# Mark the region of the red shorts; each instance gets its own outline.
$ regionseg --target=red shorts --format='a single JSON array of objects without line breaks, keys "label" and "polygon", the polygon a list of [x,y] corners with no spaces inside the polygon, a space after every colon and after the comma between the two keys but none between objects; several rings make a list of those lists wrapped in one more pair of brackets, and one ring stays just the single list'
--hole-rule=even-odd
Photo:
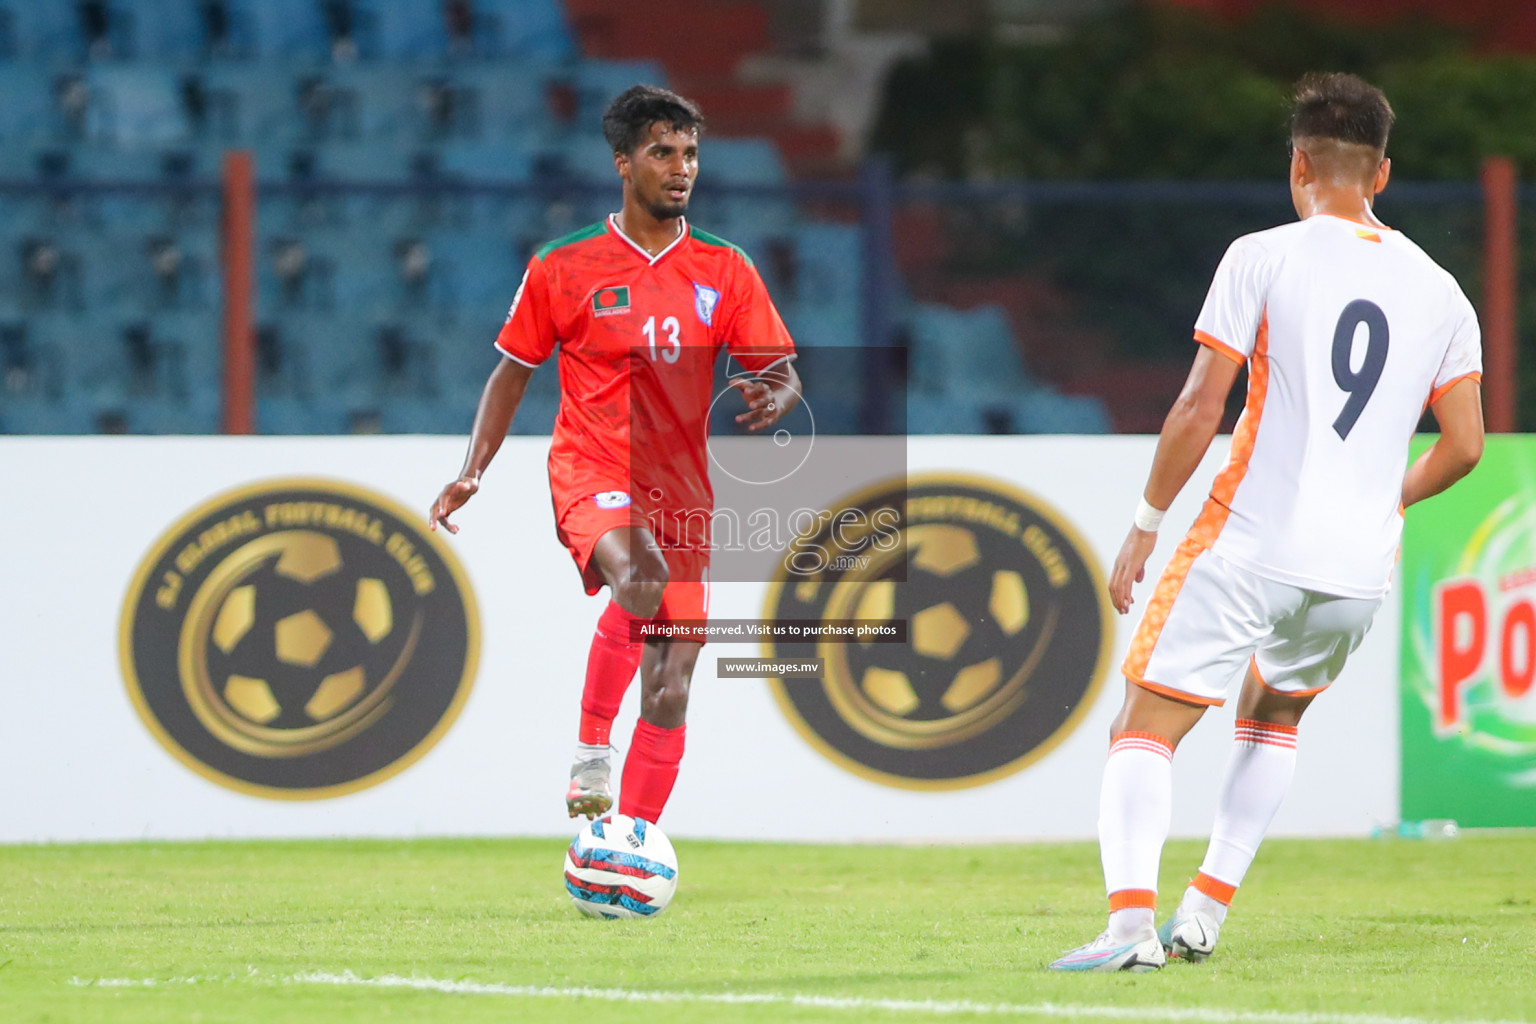
[{"label": "red shorts", "polygon": [[[580,573],[586,593],[594,596],[606,583],[600,569],[592,558],[594,548],[602,536],[615,529],[630,526],[651,530],[652,525],[643,513],[631,503],[621,507],[601,507],[593,495],[570,504],[563,512],[556,508],[557,534],[570,553]],[[708,581],[709,551],[705,550],[663,546],[663,553],[668,566],[670,578],[656,617],[658,621],[701,620],[708,618]]]}]

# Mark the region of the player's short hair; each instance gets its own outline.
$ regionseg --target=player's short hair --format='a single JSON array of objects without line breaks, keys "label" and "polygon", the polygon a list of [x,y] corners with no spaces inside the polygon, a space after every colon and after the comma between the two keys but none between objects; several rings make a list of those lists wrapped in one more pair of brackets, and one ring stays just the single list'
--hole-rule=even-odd
[{"label": "player's short hair", "polygon": [[1395,115],[1383,92],[1355,75],[1340,73],[1318,73],[1304,76],[1295,88],[1290,128],[1292,140],[1325,140],[1346,145],[1368,147],[1378,153],[1384,152]]},{"label": "player's short hair", "polygon": [[606,109],[602,121],[604,137],[615,153],[625,155],[633,153],[646,139],[653,124],[662,123],[671,130],[703,132],[705,118],[696,103],[666,89],[649,85],[636,85],[617,96]]}]

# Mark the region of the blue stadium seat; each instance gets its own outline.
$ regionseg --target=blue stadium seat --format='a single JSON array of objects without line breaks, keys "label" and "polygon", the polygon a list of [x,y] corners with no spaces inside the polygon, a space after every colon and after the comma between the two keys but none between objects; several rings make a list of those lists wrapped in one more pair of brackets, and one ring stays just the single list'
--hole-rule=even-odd
[{"label": "blue stadium seat", "polygon": [[422,75],[416,67],[397,63],[340,65],[325,72],[325,82],[337,95],[335,102],[350,104],[355,111],[357,137],[363,140],[390,138],[407,135],[422,122],[421,98],[420,94]]},{"label": "blue stadium seat", "polygon": [[0,434],[58,434],[71,435],[92,434],[97,431],[97,419],[93,408],[74,394],[67,393],[56,398],[39,395],[0,395]]},{"label": "blue stadium seat", "polygon": [[700,158],[701,181],[706,172],[713,179],[736,184],[778,184],[784,182],[787,177],[778,148],[770,139],[711,138],[701,147]]},{"label": "blue stadium seat", "polygon": [[991,306],[965,312],[928,304],[919,304],[912,317],[913,350],[911,354],[911,382],[914,390],[961,395],[980,401],[1007,401],[1035,387],[1028,377],[1002,310]]},{"label": "blue stadium seat", "polygon": [[343,433],[346,429],[345,417],[337,410],[328,408],[321,402],[313,399],[290,396],[257,396],[256,427],[258,433],[273,435],[302,435]]},{"label": "blue stadium seat", "polygon": [[578,93],[579,107],[578,120],[582,126],[596,126],[604,110],[613,98],[636,84],[647,84],[665,87],[669,84],[665,69],[658,61],[638,60],[585,60],[576,65],[574,80]]},{"label": "blue stadium seat", "polygon": [[150,319],[153,336],[169,361],[167,383],[173,392],[179,394],[217,394],[221,391],[224,360],[222,329],[218,309],[211,308],[203,311],[158,313]]},{"label": "blue stadium seat", "polygon": [[331,51],[330,35],[317,0],[227,0],[231,11],[231,38],[237,52],[260,58],[290,58],[319,60],[328,57]]},{"label": "blue stadium seat", "polygon": [[1023,394],[1011,406],[1013,432],[1028,434],[1103,434],[1113,432],[1112,422],[1102,400],[1087,396],[1067,396],[1042,388]]},{"label": "blue stadium seat", "polygon": [[197,394],[189,397],[163,395],[129,399],[124,406],[129,432],[136,434],[178,435],[204,435],[219,432],[222,409],[218,395]]},{"label": "blue stadium seat", "polygon": [[437,149],[439,170],[445,175],[469,181],[500,183],[528,181],[530,174],[530,154],[509,141],[488,141],[480,142],[450,141]]},{"label": "blue stadium seat", "polygon": [[413,154],[399,145],[371,141],[371,143],[334,143],[316,148],[316,171],[321,178],[343,181],[373,183],[403,182],[410,177]]},{"label": "blue stadium seat", "polygon": [[986,424],[976,403],[955,396],[911,393],[906,396],[906,432],[915,435],[942,434],[973,434],[986,432]]},{"label": "blue stadium seat", "polygon": [[576,47],[563,15],[563,5],[556,0],[474,0],[476,50],[486,56],[517,55],[559,60],[568,59],[575,55]]},{"label": "blue stadium seat", "polygon": [[[0,96],[4,96],[4,103],[0,105],[0,141],[11,143],[45,139],[58,123],[51,75],[46,64],[2,64],[0,68]],[[6,147],[16,156],[31,156],[23,149]]]},{"label": "blue stadium seat", "polygon": [[[512,425],[511,434],[523,436],[548,436],[552,433],[560,402],[558,391],[553,394],[541,391],[535,392],[530,384],[530,390],[525,396]],[[542,376],[555,376],[546,369],[534,374],[533,380],[537,380]]]},{"label": "blue stadium seat", "polygon": [[391,434],[432,434],[469,435],[476,407],[441,398],[423,398],[400,396],[389,396],[380,399],[377,406],[380,419],[380,432]]},{"label": "blue stadium seat", "polygon": [[114,0],[112,6],[118,15],[127,14],[131,29],[134,56],[141,60],[177,61],[199,57],[206,48],[206,33],[196,0]]},{"label": "blue stadium seat", "polygon": [[[294,72],[284,65],[219,63],[207,66],[198,73],[208,94],[210,105],[217,109],[227,109],[234,141],[248,145],[260,142],[282,142],[297,138],[301,131],[301,121],[297,103]],[[272,174],[274,167],[260,169],[267,174]]]},{"label": "blue stadium seat", "polygon": [[447,27],[441,3],[418,0],[355,0],[354,9],[361,23],[364,37],[364,56],[391,59],[413,59],[443,57],[448,51]]},{"label": "blue stadium seat", "polygon": [[374,357],[365,332],[354,317],[317,314],[288,314],[278,320],[286,344],[303,368],[301,374],[311,394],[354,397],[369,394],[372,378],[370,367]]},{"label": "blue stadium seat", "polygon": [[478,112],[479,137],[489,140],[520,137],[529,133],[545,114],[545,85],[557,68],[535,61],[499,62],[456,64],[442,68],[445,78],[456,87],[469,93],[474,107]]},{"label": "blue stadium seat", "polygon": [[83,53],[84,47],[78,11],[75,4],[50,0],[39,2],[35,0],[9,0],[2,9],[10,16],[13,35],[14,57],[24,59],[39,59],[76,58]]},{"label": "blue stadium seat", "polygon": [[91,67],[86,77],[91,95],[86,131],[93,140],[127,148],[139,148],[172,145],[189,140],[190,131],[175,72],[158,65],[98,65]]}]

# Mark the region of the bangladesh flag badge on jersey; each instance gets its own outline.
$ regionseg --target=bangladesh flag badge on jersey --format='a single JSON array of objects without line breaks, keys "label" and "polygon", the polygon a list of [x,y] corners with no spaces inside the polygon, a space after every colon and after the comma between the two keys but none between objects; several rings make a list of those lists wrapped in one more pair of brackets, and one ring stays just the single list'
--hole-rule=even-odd
[{"label": "bangladesh flag badge on jersey", "polygon": [[627,313],[631,310],[630,291],[628,286],[602,287],[594,293],[592,299],[593,316],[600,317]]}]

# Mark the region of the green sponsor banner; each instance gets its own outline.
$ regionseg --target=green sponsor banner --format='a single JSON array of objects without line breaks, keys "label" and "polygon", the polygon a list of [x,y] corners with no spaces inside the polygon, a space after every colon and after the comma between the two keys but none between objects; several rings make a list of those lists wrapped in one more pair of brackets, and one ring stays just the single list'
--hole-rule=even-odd
[{"label": "green sponsor banner", "polygon": [[[1536,437],[1490,435],[1482,462],[1466,480],[1408,512],[1402,547],[1403,628],[1401,644],[1402,816],[1405,820],[1451,818],[1473,827],[1536,826],[1536,583]],[[1416,458],[1434,439],[1417,439],[1412,450]]]}]

